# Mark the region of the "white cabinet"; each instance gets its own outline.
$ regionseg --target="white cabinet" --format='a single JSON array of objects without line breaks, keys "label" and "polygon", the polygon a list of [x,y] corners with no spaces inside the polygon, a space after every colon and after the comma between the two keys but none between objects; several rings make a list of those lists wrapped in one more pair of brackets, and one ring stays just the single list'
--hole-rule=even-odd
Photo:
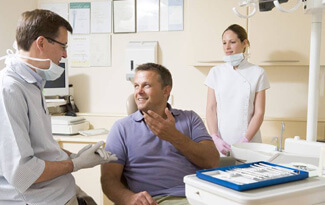
[{"label": "white cabinet", "polygon": [[188,4],[185,22],[187,22],[185,28],[187,35],[187,54],[188,64],[193,65],[197,65],[203,62],[218,61],[222,61],[224,54],[222,46],[222,34],[225,29],[232,24],[238,24],[246,28],[246,19],[242,19],[236,16],[232,11],[232,7],[236,6],[237,2],[233,0],[206,0],[202,1],[198,0],[189,0]]},{"label": "white cabinet", "polygon": [[324,121],[320,121],[320,119],[317,123],[317,136],[316,140],[319,141],[320,141],[324,142],[325,140],[325,134],[324,136],[325,132],[325,125]]},{"label": "white cabinet", "polygon": [[227,188],[223,186],[206,181],[198,178],[194,175],[186,175],[184,179],[186,196],[190,204],[199,205],[221,204],[234,205],[254,205],[258,204],[269,205],[306,204],[324,204],[325,200],[324,190],[325,191],[325,177],[313,177],[298,181],[259,188],[241,192]]}]

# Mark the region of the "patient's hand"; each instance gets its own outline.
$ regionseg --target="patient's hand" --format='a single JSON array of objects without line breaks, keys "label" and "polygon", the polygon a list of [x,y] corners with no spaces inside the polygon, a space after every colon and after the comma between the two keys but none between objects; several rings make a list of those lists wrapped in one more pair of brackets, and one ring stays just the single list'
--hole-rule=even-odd
[{"label": "patient's hand", "polygon": [[154,134],[160,138],[167,141],[171,142],[174,138],[173,136],[178,132],[180,132],[176,129],[175,124],[175,120],[173,116],[170,111],[166,107],[165,112],[167,118],[165,119],[156,113],[150,110],[149,109],[148,113],[144,113],[144,118],[146,123]]},{"label": "patient's hand", "polygon": [[133,195],[128,199],[126,204],[131,205],[158,205],[158,204],[151,196],[148,192],[144,191],[142,192],[140,192]]}]

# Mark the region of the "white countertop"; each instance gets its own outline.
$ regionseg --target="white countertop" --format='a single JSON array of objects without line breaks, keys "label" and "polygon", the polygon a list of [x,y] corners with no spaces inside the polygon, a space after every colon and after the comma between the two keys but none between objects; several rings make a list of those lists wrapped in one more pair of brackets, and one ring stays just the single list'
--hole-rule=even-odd
[{"label": "white countertop", "polygon": [[103,135],[96,135],[92,136],[74,135],[70,136],[58,135],[53,135],[53,138],[57,141],[61,143],[69,142],[84,143],[96,143],[100,141],[102,141],[106,142],[107,134]]}]

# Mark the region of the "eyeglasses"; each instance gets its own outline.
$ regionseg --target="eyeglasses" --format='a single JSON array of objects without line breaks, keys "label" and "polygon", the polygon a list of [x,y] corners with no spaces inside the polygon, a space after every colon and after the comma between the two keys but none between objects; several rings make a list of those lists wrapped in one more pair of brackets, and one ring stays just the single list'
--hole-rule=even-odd
[{"label": "eyeglasses", "polygon": [[68,45],[64,43],[60,42],[49,37],[45,37],[51,44],[51,40],[53,43],[56,43],[62,46],[62,47],[65,51],[68,47]]}]

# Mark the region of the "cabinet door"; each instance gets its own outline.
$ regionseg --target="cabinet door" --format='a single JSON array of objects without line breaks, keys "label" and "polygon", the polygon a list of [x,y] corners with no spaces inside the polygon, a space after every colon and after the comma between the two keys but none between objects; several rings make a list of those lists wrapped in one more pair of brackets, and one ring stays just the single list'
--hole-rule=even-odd
[{"label": "cabinet door", "polygon": [[317,131],[317,140],[320,141],[325,142],[325,122],[318,122]]},{"label": "cabinet door", "polygon": [[258,12],[248,20],[249,28],[249,39],[251,43],[250,54],[250,62],[261,65],[309,65],[309,52],[311,25],[311,15],[307,14],[304,14],[302,7],[301,7],[292,13],[285,13],[280,11],[275,8],[271,11],[265,12]]},{"label": "cabinet door", "polygon": [[187,48],[189,64],[192,65],[196,65],[202,62],[218,61],[222,61],[224,54],[222,46],[222,33],[229,25],[234,24],[238,24],[246,28],[246,19],[239,18],[233,13],[232,8],[238,5],[238,0],[189,0],[188,3],[188,10],[186,17],[188,28],[185,27],[187,34]]}]

